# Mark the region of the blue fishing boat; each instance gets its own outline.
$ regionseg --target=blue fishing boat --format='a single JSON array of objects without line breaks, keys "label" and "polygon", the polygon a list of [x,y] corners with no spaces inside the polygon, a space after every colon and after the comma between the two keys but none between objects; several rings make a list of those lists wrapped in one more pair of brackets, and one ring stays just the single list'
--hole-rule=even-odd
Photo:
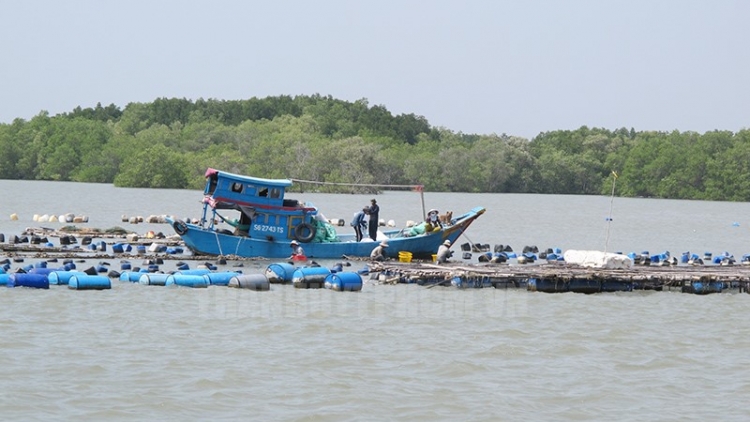
[{"label": "blue fishing boat", "polygon": [[[383,241],[387,242],[386,257],[399,258],[399,252],[410,252],[413,258],[430,259],[444,241],[449,239],[453,244],[473,221],[485,212],[484,207],[476,207],[463,214],[455,216],[439,230],[420,232],[419,227],[381,231],[384,238],[378,242],[366,241],[357,242],[354,233],[341,234],[326,220],[314,205],[285,197],[286,190],[292,186],[292,179],[267,179],[234,174],[209,168],[206,172],[206,182],[202,204],[203,209],[200,221],[191,223],[172,217],[166,218],[188,247],[195,254],[247,257],[286,258],[290,256],[290,242],[297,241],[303,245],[306,257],[313,258],[369,257],[373,249]],[[220,214],[224,210],[239,211],[239,218],[230,219]],[[222,221],[234,227],[233,231],[218,226]]]}]

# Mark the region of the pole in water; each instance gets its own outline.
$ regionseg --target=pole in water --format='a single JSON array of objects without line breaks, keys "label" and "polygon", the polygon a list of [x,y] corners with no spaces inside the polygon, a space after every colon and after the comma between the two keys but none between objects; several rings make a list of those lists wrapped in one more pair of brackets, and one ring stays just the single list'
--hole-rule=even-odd
[{"label": "pole in water", "polygon": [[612,217],[613,203],[614,198],[615,188],[616,181],[618,177],[617,173],[613,169],[612,173],[613,179],[611,195],[610,204],[610,208],[608,217],[606,218],[607,224],[604,252],[607,252],[610,233],[611,222],[613,221]]}]

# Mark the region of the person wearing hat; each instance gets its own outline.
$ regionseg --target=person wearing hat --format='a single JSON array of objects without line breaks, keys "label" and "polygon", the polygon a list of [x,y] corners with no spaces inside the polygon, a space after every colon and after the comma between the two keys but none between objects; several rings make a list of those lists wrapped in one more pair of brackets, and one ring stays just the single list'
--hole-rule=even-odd
[{"label": "person wearing hat", "polygon": [[439,247],[437,253],[437,264],[446,263],[452,254],[450,250],[451,243],[450,240],[445,240]]},{"label": "person wearing hat", "polygon": [[290,246],[292,249],[292,253],[290,257],[290,259],[295,259],[295,257],[298,259],[305,258],[305,253],[303,249],[297,240],[292,240],[290,244]]},{"label": "person wearing hat", "polygon": [[382,241],[376,248],[375,247],[371,253],[370,258],[370,259],[376,261],[383,261],[386,259],[385,254],[385,248],[389,247],[386,241]]},{"label": "person wearing hat", "polygon": [[440,230],[443,227],[439,219],[439,213],[437,209],[431,209],[428,213],[425,222],[425,231],[427,232]]},{"label": "person wearing hat", "polygon": [[373,241],[377,240],[377,236],[379,215],[379,207],[377,203],[376,199],[371,199],[371,204],[368,209],[369,221],[368,226],[369,236]]}]

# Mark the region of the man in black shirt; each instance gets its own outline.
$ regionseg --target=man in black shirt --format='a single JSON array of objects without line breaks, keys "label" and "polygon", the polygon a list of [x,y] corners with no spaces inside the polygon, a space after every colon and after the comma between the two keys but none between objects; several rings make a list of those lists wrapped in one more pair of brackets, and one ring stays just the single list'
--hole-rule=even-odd
[{"label": "man in black shirt", "polygon": [[379,207],[375,199],[371,199],[371,205],[369,208],[369,218],[368,229],[370,238],[374,241],[377,240],[377,236],[379,216]]}]

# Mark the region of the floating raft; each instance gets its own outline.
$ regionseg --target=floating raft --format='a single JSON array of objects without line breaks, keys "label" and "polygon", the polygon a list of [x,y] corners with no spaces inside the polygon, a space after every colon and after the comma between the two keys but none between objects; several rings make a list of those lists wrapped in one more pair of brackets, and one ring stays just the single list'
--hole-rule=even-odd
[{"label": "floating raft", "polygon": [[378,282],[385,284],[414,283],[430,287],[439,286],[453,286],[461,288],[517,288],[548,293],[568,292],[591,293],[642,290],[678,290],[686,293],[705,294],[732,290],[742,292],[750,292],[750,266],[737,265],[731,266],[635,266],[629,269],[603,269],[586,267],[559,262],[535,265],[483,264],[458,265],[454,264],[438,265],[423,263],[375,262],[370,264],[370,272],[377,274]]}]

